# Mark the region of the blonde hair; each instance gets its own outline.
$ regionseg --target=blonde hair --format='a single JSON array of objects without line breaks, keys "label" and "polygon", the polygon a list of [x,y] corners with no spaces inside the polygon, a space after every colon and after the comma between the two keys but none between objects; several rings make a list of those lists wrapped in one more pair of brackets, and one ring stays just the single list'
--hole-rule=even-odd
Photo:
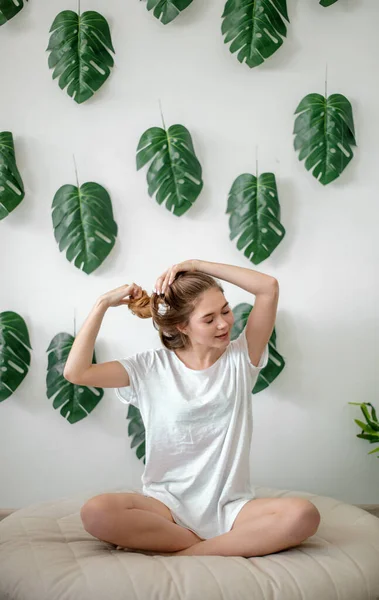
[{"label": "blonde hair", "polygon": [[174,280],[167,290],[164,296],[159,296],[155,293],[150,296],[146,291],[142,289],[142,295],[139,299],[131,298],[126,303],[133,314],[141,318],[152,318],[154,327],[158,330],[161,341],[164,346],[171,350],[189,347],[190,343],[188,336],[177,329],[178,324],[184,327],[188,325],[191,315],[195,308],[200,295],[209,289],[216,288],[224,294],[224,290],[220,283],[211,276],[198,271],[182,271],[177,274]]}]

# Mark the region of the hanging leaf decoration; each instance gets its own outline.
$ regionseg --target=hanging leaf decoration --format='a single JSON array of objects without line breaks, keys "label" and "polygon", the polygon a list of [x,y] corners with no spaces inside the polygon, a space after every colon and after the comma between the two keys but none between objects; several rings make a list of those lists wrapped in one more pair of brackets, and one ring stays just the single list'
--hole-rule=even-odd
[{"label": "hanging leaf decoration", "polygon": [[353,152],[351,146],[356,146],[353,117],[351,103],[341,94],[331,94],[327,99],[322,95],[313,93],[306,96],[300,103],[295,112],[298,116],[295,121],[294,128],[294,149],[299,151],[299,161],[305,159],[305,166],[307,170],[311,170],[314,177],[324,185],[328,184],[339,176],[353,157]]},{"label": "hanging leaf decoration", "polygon": [[138,459],[142,459],[145,465],[145,456],[146,452],[145,441],[145,429],[141,414],[138,408],[132,405],[129,405],[127,417],[129,421],[128,430],[128,434],[131,438],[131,448],[137,447],[136,450],[136,455]]},{"label": "hanging leaf decoration", "polygon": [[258,178],[251,174],[245,173],[236,178],[229,193],[226,213],[230,214],[229,223],[231,241],[238,236],[237,245],[238,250],[244,250],[244,254],[255,266],[269,257],[284,237],[286,231],[280,221],[280,207],[275,177],[274,173],[262,173]]},{"label": "hanging leaf decoration", "polygon": [[4,24],[15,16],[21,11],[24,6],[24,0],[0,0],[0,26]]},{"label": "hanging leaf decoration", "polygon": [[24,319],[16,313],[11,311],[0,312],[0,402],[11,396],[25,378],[28,372],[30,364],[30,353],[31,345],[28,330]]},{"label": "hanging leaf decoration", "polygon": [[283,38],[287,36],[287,31],[284,19],[289,23],[286,0],[228,0],[225,5],[223,14],[222,33],[225,37],[224,43],[232,42],[229,49],[231,53],[238,52],[237,57],[240,62],[244,62],[251,68],[258,66],[275,53],[283,43]]},{"label": "hanging leaf decoration", "polygon": [[189,210],[199,195],[203,186],[201,165],[196,157],[190,133],[183,125],[172,125],[168,130],[157,127],[149,128],[141,137],[137,149],[137,170],[141,169],[146,163],[152,161],[147,173],[148,193],[151,198],[155,193],[158,204],[166,203],[166,208],[176,216],[180,216]]},{"label": "hanging leaf decoration", "polygon": [[7,131],[0,132],[0,221],[8,216],[21,202],[25,195],[23,183],[17,167],[12,133]]},{"label": "hanging leaf decoration", "polygon": [[[276,333],[274,328],[269,341],[269,357],[267,365],[260,372],[257,380],[252,391],[253,394],[258,393],[269,386],[278,376],[285,366],[285,362],[283,358],[276,349]],[[247,303],[239,303],[233,310],[234,317],[235,319],[231,333],[231,339],[236,339],[244,329],[251,311],[254,307]]]},{"label": "hanging leaf decoration", "polygon": [[153,10],[153,15],[165,25],[169,23],[175,19],[179,14],[191,4],[193,0],[147,0],[147,11]]},{"label": "hanging leaf decoration", "polygon": [[337,0],[320,0],[319,4],[324,7],[328,7],[337,2]]},{"label": "hanging leaf decoration", "polygon": [[63,251],[67,247],[66,257],[69,262],[74,261],[74,266],[89,274],[99,267],[111,251],[115,243],[118,228],[113,218],[113,211],[110,197],[106,190],[97,183],[88,182],[78,187],[68,184],[61,187],[55,194],[52,206],[52,218],[55,238],[59,245],[59,250]]},{"label": "hanging leaf decoration", "polygon": [[[63,371],[69,354],[75,339],[72,335],[63,332],[56,335],[51,342],[47,350],[48,354],[48,367],[46,380],[47,390],[47,396],[50,400],[54,395],[53,406],[55,410],[61,407],[60,414],[71,424],[75,423],[88,416],[100,401],[104,394],[103,389],[72,384],[64,378]],[[95,352],[94,351],[92,363],[96,364]]]},{"label": "hanging leaf decoration", "polygon": [[110,74],[110,70],[114,63],[113,58],[109,51],[115,52],[112,43],[109,26],[105,18],[96,11],[87,11],[80,15],[69,10],[58,14],[50,29],[51,35],[47,49],[50,53],[48,61],[49,68],[54,68],[53,79],[59,78],[58,82],[61,89],[67,88],[67,93],[79,104],[89,99],[103,84]]}]

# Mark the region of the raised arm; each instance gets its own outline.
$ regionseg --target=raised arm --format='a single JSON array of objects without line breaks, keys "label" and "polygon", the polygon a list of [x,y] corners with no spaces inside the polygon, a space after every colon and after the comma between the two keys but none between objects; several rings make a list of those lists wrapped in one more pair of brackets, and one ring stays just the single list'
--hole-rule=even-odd
[{"label": "raised arm", "polygon": [[130,384],[128,373],[119,361],[113,361],[97,364],[92,364],[95,342],[106,311],[112,306],[119,306],[125,303],[124,298],[132,294],[138,297],[142,289],[134,284],[122,286],[105,294],[98,299],[76,337],[66,362],[63,374],[64,378],[74,384],[97,387],[124,387]]},{"label": "raised arm", "polygon": [[279,285],[277,280],[273,277],[251,269],[225,264],[208,262],[199,260],[196,265],[198,270],[210,274],[210,275],[229,282],[255,295],[256,298],[253,309],[250,314],[246,326],[246,337],[248,344],[249,354],[250,360],[253,365],[257,366],[274,328],[277,310],[279,295]]}]

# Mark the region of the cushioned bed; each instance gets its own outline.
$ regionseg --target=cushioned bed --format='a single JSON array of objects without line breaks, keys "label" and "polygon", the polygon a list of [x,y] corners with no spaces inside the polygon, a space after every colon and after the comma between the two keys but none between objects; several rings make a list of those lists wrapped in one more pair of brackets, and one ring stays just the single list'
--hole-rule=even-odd
[{"label": "cushioned bed", "polygon": [[[257,497],[283,497],[298,496],[310,499],[321,512],[321,523],[317,534],[296,548],[266,556],[249,558],[212,556],[165,556],[117,550],[116,546],[96,540],[83,529],[79,513],[80,507],[91,495],[84,495],[41,503],[18,510],[0,522],[0,600],[210,600],[379,600],[379,519],[358,508],[331,498],[300,492],[277,490],[259,487]],[[127,489],[114,489],[109,491],[132,491]]]}]

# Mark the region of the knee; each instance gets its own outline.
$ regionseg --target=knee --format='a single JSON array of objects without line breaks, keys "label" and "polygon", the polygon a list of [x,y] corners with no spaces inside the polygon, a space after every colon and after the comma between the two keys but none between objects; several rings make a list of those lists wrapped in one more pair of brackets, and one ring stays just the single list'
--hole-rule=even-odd
[{"label": "knee", "polygon": [[107,494],[101,494],[94,497],[87,501],[80,509],[80,516],[85,530],[93,535],[97,537],[96,533],[103,529],[102,528],[112,507],[111,506],[111,501]]},{"label": "knee", "polygon": [[305,499],[297,498],[291,504],[289,508],[289,524],[291,531],[291,535],[300,543],[313,535],[317,532],[321,518],[320,513],[313,503]]}]

